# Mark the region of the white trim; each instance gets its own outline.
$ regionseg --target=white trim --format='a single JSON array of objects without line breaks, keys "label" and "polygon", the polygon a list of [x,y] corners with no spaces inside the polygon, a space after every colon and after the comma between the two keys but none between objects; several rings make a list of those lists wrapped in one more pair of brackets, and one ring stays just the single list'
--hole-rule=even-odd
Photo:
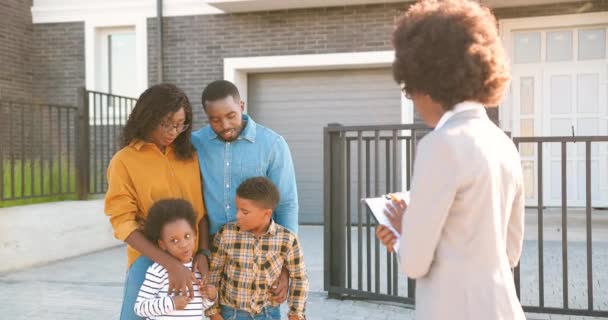
[{"label": "white trim", "polygon": [[[31,9],[33,23],[53,23],[83,21],[87,21],[91,19],[112,19],[118,17],[134,20],[140,17],[154,17],[157,15],[156,10],[156,1],[148,0],[95,0],[83,1],[61,0],[34,0],[34,4]],[[174,16],[220,14],[224,12],[199,0],[164,0],[163,12],[163,16],[169,17]]]},{"label": "white trim", "polygon": [[137,91],[142,92],[147,88],[148,84],[147,25],[147,21],[145,17],[140,17],[135,20],[119,16],[120,17],[109,17],[103,20],[91,19],[85,22],[85,59],[86,87],[91,90],[99,90],[100,86],[97,82],[96,65],[98,58],[96,55],[97,37],[97,29],[101,28],[116,27],[134,27],[135,31],[136,45],[137,81]]},{"label": "white trim", "polygon": [[[503,45],[510,59],[514,58],[512,35],[514,31],[531,30],[541,30],[553,28],[581,27],[605,24],[608,20],[608,12],[598,12],[594,13],[588,13],[550,16],[536,17],[505,19],[499,20],[499,32],[503,41]],[[512,90],[509,90],[503,102],[504,107],[500,107],[500,127],[504,130],[511,131],[512,128],[511,123],[513,119],[512,110]]]},{"label": "white trim", "polygon": [[[233,82],[238,88],[245,105],[247,105],[248,88],[247,77],[248,73],[294,71],[317,70],[346,69],[358,69],[380,67],[390,67],[394,59],[394,51],[373,51],[371,52],[341,53],[323,54],[297,55],[273,56],[228,58],[224,58],[224,79]],[[402,117],[401,121],[404,123],[413,123],[413,104],[408,100],[403,98],[401,103],[402,111]]]},{"label": "white trim", "polygon": [[[290,10],[304,8],[332,7],[362,5],[369,5],[387,3],[397,3],[404,0],[164,0],[164,16],[199,15],[278,10]],[[143,15],[147,17],[155,16],[156,1],[152,0],[83,0],[79,1],[69,0],[35,0],[31,9],[34,23],[51,23],[80,21],[87,20],[90,16],[107,17],[119,15]],[[546,4],[559,2],[555,0],[481,0],[482,4],[491,7],[505,7],[526,6],[538,4]]]},{"label": "white trim", "polygon": [[394,3],[404,1],[402,0],[299,0],[295,1],[275,0],[206,0],[207,3],[227,13],[236,13],[262,11],[286,10],[321,7],[333,7],[377,4]]}]

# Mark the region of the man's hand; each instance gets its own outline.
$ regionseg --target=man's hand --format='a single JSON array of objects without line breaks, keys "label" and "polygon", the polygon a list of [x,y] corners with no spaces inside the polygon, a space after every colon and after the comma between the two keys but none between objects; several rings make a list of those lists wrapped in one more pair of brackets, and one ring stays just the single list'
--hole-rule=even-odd
[{"label": "man's hand", "polygon": [[305,319],[294,315],[289,315],[288,318],[288,320],[300,320]]},{"label": "man's hand", "polygon": [[281,304],[287,300],[289,280],[288,273],[287,269],[283,268],[277,280],[275,281],[270,289],[270,292],[272,296],[272,300],[277,303]]},{"label": "man's hand", "polygon": [[173,296],[172,298],[175,305],[175,309],[178,310],[183,310],[191,300],[192,299],[187,296],[184,296],[181,295],[177,296]]},{"label": "man's hand", "polygon": [[197,254],[193,257],[193,270],[198,270],[202,277],[205,278],[208,272],[209,265],[208,264],[208,260],[206,256],[201,253]]},{"label": "man's hand", "polygon": [[224,320],[224,319],[220,313],[215,313],[217,314],[214,314],[208,319],[213,320]]},{"label": "man's hand", "polygon": [[194,298],[194,294],[193,283],[197,281],[194,273],[189,270],[176,260],[174,265],[169,269],[167,269],[169,280],[169,284],[168,293],[170,294],[174,293],[177,295],[187,296],[191,299]]}]

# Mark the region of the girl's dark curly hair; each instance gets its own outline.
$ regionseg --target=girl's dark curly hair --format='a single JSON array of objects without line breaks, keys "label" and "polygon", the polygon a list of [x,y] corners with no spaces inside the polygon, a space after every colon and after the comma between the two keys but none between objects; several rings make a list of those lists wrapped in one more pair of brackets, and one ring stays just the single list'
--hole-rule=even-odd
[{"label": "girl's dark curly hair", "polygon": [[147,140],[154,129],[156,129],[163,119],[173,114],[183,108],[186,116],[185,124],[189,125],[187,129],[179,135],[173,143],[177,157],[182,160],[191,158],[193,156],[194,148],[191,142],[192,122],[192,107],[185,93],[175,85],[168,83],[161,83],[150,87],[141,94],[134,108],[130,114],[121,136],[121,147],[127,147],[134,139]]},{"label": "girl's dark curly hair", "polygon": [[166,224],[182,219],[188,222],[192,229],[196,231],[196,216],[193,207],[188,201],[181,199],[166,199],[158,201],[149,209],[143,232],[147,239],[156,244],[161,237],[162,230]]},{"label": "girl's dark curly hair", "polygon": [[457,103],[469,100],[479,102],[487,106],[496,106],[502,98],[507,84],[510,79],[508,62],[497,31],[496,20],[490,10],[473,1],[465,0],[423,0],[411,6],[403,16],[399,18],[393,37],[393,43],[395,50],[395,59],[393,65],[394,78],[407,94],[427,94],[445,109],[450,110]]}]

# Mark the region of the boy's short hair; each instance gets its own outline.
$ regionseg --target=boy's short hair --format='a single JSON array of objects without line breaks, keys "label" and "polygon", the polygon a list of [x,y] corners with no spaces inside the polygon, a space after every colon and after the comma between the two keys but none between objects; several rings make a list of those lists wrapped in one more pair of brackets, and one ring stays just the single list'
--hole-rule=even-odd
[{"label": "boy's short hair", "polygon": [[206,86],[202,93],[202,102],[204,110],[206,110],[206,101],[214,101],[218,100],[223,99],[229,96],[233,97],[236,100],[240,100],[240,95],[238,89],[232,82],[225,80],[217,80],[212,82]]},{"label": "boy's short hair", "polygon": [[262,207],[266,209],[270,209],[274,210],[278,204],[280,199],[280,195],[278,190],[271,180],[265,177],[252,177],[254,178],[249,178],[242,182],[237,189],[236,194],[240,198],[254,201]]},{"label": "boy's short hair", "polygon": [[181,199],[165,199],[155,202],[148,212],[148,216],[144,225],[144,235],[152,242],[156,244],[160,238],[163,227],[167,224],[182,219],[189,223],[193,230],[196,230],[196,216],[193,207],[188,201]]}]

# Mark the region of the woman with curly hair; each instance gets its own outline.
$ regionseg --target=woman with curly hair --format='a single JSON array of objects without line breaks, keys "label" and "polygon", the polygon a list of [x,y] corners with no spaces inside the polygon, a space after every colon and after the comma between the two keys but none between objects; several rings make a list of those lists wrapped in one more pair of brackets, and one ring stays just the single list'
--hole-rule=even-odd
[{"label": "woman with curly hair", "polygon": [[524,195],[522,173],[518,152],[510,139],[488,119],[484,107],[496,106],[500,101],[510,78],[507,60],[497,32],[496,21],[491,12],[474,1],[458,0],[423,0],[413,5],[398,21],[393,36],[395,50],[394,77],[427,125],[435,128],[418,143],[409,203],[394,201],[385,208],[399,236],[381,225],[377,230],[377,236],[391,251],[398,247],[402,268],[409,277],[416,279],[416,319],[526,319],[517,297],[511,270],[518,264],[523,244],[524,210]]},{"label": "woman with curly hair", "polygon": [[[191,141],[192,107],[185,93],[174,85],[165,83],[152,86],[142,93],[128,119],[121,136],[122,149],[114,155],[107,169],[108,189],[105,199],[105,212],[109,217],[116,238],[127,243],[128,270],[120,319],[142,319],[134,314],[134,307],[139,290],[144,280],[147,268],[155,262],[167,270],[169,281],[169,291],[194,297],[193,284],[197,282],[194,274],[180,261],[161,249],[145,237],[142,230],[148,211],[156,201],[169,198],[183,199],[190,202],[196,214],[196,233],[199,237],[195,243],[194,252],[199,248],[208,250],[208,223],[204,217],[205,213],[201,188],[201,177],[197,156]],[[202,274],[207,272],[208,265],[205,256],[196,254],[192,266]]]}]

